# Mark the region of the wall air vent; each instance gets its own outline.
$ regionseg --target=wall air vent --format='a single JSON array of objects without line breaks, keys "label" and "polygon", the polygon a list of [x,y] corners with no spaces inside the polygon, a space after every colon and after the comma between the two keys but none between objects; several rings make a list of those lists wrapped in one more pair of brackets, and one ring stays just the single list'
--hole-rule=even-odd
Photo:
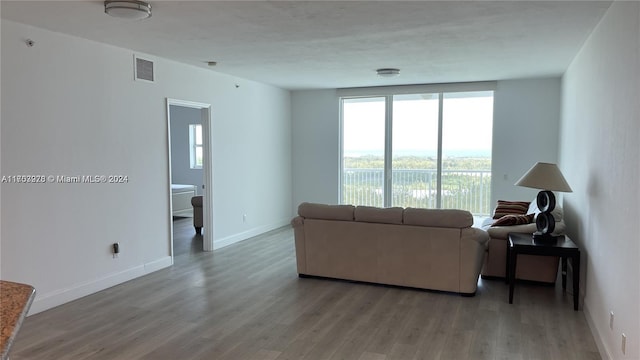
[{"label": "wall air vent", "polygon": [[154,62],[150,60],[145,59],[134,56],[134,80],[139,81],[154,82],[155,78],[154,67]]}]

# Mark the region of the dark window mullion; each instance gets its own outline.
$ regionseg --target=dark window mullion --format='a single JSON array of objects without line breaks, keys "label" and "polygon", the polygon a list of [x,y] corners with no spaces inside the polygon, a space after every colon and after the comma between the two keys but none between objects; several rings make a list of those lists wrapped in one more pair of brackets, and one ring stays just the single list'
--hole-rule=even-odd
[{"label": "dark window mullion", "polygon": [[442,92],[439,93],[438,126],[438,132],[437,165],[437,187],[436,208],[442,208],[442,170],[443,172],[442,163],[442,155],[443,153],[442,149],[443,123],[443,101],[444,97]]},{"label": "dark window mullion", "polygon": [[384,163],[384,196],[383,204],[386,208],[392,206],[392,161],[393,157],[392,150],[393,106],[393,95],[385,96],[385,140]]}]

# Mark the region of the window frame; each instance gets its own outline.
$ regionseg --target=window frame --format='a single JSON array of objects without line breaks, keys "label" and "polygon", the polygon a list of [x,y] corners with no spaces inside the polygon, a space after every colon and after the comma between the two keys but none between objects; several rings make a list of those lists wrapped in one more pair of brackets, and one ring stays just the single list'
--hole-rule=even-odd
[{"label": "window frame", "polygon": [[384,181],[383,200],[384,206],[392,206],[392,155],[393,99],[394,95],[413,94],[432,94],[437,95],[439,104],[438,122],[437,177],[437,193],[436,202],[438,210],[442,208],[442,177],[443,167],[442,162],[443,148],[443,112],[445,95],[453,93],[476,92],[492,92],[495,102],[495,93],[497,86],[497,82],[492,81],[488,82],[459,83],[445,84],[421,85],[392,86],[365,88],[338,89],[337,93],[339,102],[339,149],[338,154],[339,158],[338,181],[338,202],[342,205],[344,201],[344,100],[349,99],[385,97],[385,130],[384,163]]},{"label": "window frame", "polygon": [[[203,163],[198,164],[197,155],[199,148],[204,155],[204,147],[202,135],[202,124],[188,124],[189,140],[189,159],[190,169],[198,170],[203,169]],[[200,137],[198,140],[198,129],[199,128]]]}]

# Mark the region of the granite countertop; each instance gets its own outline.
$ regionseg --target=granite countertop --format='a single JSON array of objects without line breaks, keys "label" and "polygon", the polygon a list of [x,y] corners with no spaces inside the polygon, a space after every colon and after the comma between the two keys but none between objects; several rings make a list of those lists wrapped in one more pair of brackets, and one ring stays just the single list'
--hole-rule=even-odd
[{"label": "granite countertop", "polygon": [[0,343],[1,359],[4,360],[8,359],[9,351],[17,333],[28,311],[35,296],[35,289],[29,285],[0,280]]}]

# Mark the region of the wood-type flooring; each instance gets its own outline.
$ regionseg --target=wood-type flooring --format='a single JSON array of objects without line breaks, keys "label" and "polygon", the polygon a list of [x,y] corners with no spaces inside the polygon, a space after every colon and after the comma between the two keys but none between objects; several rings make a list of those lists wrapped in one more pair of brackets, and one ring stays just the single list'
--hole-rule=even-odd
[{"label": "wood-type flooring", "polygon": [[174,220],[174,242],[175,262],[173,266],[29,317],[25,321],[11,352],[11,360],[38,359],[71,359],[178,360],[201,359],[263,360],[306,359],[386,360],[435,359],[582,360],[601,359],[582,311],[573,311],[571,294],[562,292],[561,288],[517,283],[513,306],[508,304],[508,286],[500,280],[480,280],[476,297],[463,297],[453,294],[312,278],[299,278],[296,271],[293,234],[290,228],[282,228],[209,253],[202,252],[202,238],[196,235],[189,218]]}]

